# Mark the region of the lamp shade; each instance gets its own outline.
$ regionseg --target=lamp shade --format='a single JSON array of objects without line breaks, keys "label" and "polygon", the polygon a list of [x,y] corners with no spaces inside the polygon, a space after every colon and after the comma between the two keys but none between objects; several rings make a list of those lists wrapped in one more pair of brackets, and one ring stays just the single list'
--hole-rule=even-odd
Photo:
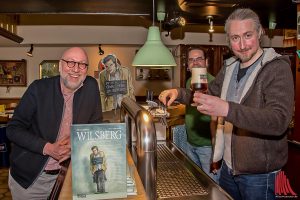
[{"label": "lamp shade", "polygon": [[132,66],[151,67],[165,67],[176,66],[176,63],[173,56],[168,48],[163,44],[161,40],[159,28],[156,26],[150,26],[149,29],[148,33],[147,40],[144,45],[140,48],[133,60]]}]

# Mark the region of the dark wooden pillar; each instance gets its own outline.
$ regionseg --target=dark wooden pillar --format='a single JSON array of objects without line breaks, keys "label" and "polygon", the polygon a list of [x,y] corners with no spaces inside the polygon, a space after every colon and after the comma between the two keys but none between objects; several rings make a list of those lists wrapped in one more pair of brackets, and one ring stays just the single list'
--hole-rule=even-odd
[{"label": "dark wooden pillar", "polygon": [[[298,56],[295,57],[297,57],[296,59],[295,84],[295,123],[293,132],[290,139],[295,140],[300,142],[300,60]],[[300,49],[300,41],[299,34],[300,30],[299,29],[300,23],[297,19],[297,49]],[[300,4],[297,4],[297,12],[300,12]],[[298,17],[299,19],[299,16]]]}]

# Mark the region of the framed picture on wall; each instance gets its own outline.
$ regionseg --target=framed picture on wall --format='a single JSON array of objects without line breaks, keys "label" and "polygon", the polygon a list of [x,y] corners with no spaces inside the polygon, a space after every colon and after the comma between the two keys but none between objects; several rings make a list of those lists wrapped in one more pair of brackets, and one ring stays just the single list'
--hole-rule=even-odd
[{"label": "framed picture on wall", "polygon": [[8,87],[13,86],[26,86],[27,82],[27,70],[26,68],[27,64],[26,60],[0,60],[0,86],[4,86]]},{"label": "framed picture on wall", "polygon": [[136,74],[135,78],[137,81],[146,80],[155,80],[166,81],[170,81],[172,76],[172,69],[160,68],[162,69],[156,68],[150,68],[140,67],[136,67]]},{"label": "framed picture on wall", "polygon": [[53,77],[54,76],[59,75],[59,60],[43,60],[40,64],[39,69],[40,67],[40,79],[45,78]]}]

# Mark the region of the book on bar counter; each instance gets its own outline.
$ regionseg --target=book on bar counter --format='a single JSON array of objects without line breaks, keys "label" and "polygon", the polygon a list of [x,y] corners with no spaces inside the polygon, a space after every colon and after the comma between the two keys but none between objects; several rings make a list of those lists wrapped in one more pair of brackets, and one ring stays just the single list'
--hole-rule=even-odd
[{"label": "book on bar counter", "polygon": [[134,176],[134,166],[130,165],[129,166],[127,162],[127,195],[137,195],[137,191],[136,184]]},{"label": "book on bar counter", "polygon": [[72,185],[73,199],[87,199],[91,200],[100,199],[127,198],[127,174],[126,141],[126,127],[125,123],[104,123],[102,124],[76,124],[71,126],[71,139],[72,151],[71,155],[72,165]]}]

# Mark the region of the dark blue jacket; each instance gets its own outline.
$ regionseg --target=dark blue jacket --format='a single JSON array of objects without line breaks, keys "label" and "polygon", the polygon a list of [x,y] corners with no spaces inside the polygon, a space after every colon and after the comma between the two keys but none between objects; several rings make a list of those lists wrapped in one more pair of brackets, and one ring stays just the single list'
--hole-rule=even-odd
[{"label": "dark blue jacket", "polygon": [[[7,131],[7,136],[12,143],[13,146],[10,158],[11,165],[10,172],[12,176],[22,187],[27,188],[32,184],[42,171],[49,157],[44,155],[43,154],[43,148],[47,142],[54,143],[58,136],[64,105],[64,101],[60,85],[60,76],[44,79],[34,81],[28,88],[16,109],[12,118],[8,124]],[[87,76],[82,87],[78,89],[74,95],[73,106],[73,124],[101,123],[102,119],[102,113],[99,90],[97,82],[94,78]]]}]

